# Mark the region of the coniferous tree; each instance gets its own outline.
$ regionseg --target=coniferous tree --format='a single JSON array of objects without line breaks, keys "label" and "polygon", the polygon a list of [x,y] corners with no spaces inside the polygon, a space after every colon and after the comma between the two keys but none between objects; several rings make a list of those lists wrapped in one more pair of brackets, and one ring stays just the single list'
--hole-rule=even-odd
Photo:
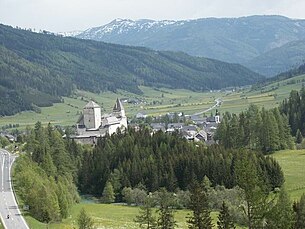
[{"label": "coniferous tree", "polygon": [[136,217],[134,221],[140,225],[140,228],[147,229],[156,229],[157,227],[157,223],[155,218],[153,215],[153,209],[154,203],[152,197],[153,196],[148,195],[143,206],[140,207],[140,209],[139,213]]},{"label": "coniferous tree", "polygon": [[296,143],[300,144],[301,142],[302,144],[303,138],[303,137],[300,130],[298,129],[297,128],[296,137]]},{"label": "coniferous tree", "polygon": [[208,199],[206,189],[204,186],[198,184],[198,182],[196,182],[192,185],[191,192],[190,201],[190,205],[189,207],[192,212],[192,216],[190,216],[187,222],[188,222],[188,228],[193,229],[212,229],[213,226],[209,208],[208,203]]},{"label": "coniferous tree", "polygon": [[268,195],[266,192],[264,185],[261,179],[258,174],[257,168],[256,168],[254,163],[255,155],[248,154],[246,153],[242,153],[240,158],[237,162],[235,166],[235,173],[237,185],[244,190],[245,206],[243,206],[243,211],[247,218],[247,226],[251,229],[257,229],[262,228],[267,211],[267,207],[268,203],[267,201]]},{"label": "coniferous tree", "polygon": [[82,208],[79,215],[78,216],[77,221],[79,229],[94,229],[94,223],[92,219],[87,213],[84,208]]},{"label": "coniferous tree", "polygon": [[102,198],[104,203],[113,203],[115,200],[115,195],[112,184],[108,181],[105,186],[104,190],[103,191]]},{"label": "coniferous tree", "polygon": [[218,217],[217,226],[218,229],[234,229],[236,228],[233,221],[232,216],[230,214],[229,209],[225,202],[223,201],[220,211],[220,213]]},{"label": "coniferous tree", "polygon": [[172,194],[167,192],[165,188],[161,188],[159,192],[159,206],[160,206],[158,210],[159,214],[157,221],[158,228],[161,229],[172,229],[176,227],[176,222],[174,218],[173,199],[173,198]]},{"label": "coniferous tree", "polygon": [[280,191],[278,199],[276,204],[272,207],[267,215],[266,226],[267,229],[288,229],[292,227],[293,223],[293,211],[291,202],[287,193],[284,187],[282,187]]},{"label": "coniferous tree", "polygon": [[305,194],[303,194],[300,200],[300,201],[294,203],[293,205],[293,209],[295,213],[295,223],[294,228],[297,229],[304,229],[305,227]]}]

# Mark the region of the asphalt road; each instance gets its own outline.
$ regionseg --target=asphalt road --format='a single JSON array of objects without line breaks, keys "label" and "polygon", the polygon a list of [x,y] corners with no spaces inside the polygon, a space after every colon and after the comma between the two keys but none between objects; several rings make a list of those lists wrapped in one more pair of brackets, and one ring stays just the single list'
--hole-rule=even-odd
[{"label": "asphalt road", "polygon": [[203,114],[204,113],[208,112],[213,109],[221,105],[221,101],[222,102],[220,98],[218,98],[215,100],[215,104],[209,108],[201,112],[200,112],[193,114],[194,116]]},{"label": "asphalt road", "polygon": [[[2,221],[5,228],[10,229],[29,229],[24,219],[21,214],[17,204],[15,198],[12,188],[11,179],[11,168],[14,161],[16,157],[12,155],[6,150],[0,149],[0,216]],[[9,218],[6,217],[9,215]]]}]

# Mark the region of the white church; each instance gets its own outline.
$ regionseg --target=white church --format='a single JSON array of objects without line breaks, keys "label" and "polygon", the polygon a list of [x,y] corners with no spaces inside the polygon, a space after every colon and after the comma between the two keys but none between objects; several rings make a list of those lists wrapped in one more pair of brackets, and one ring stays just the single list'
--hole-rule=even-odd
[{"label": "white church", "polygon": [[102,115],[101,108],[98,104],[93,101],[88,102],[83,109],[83,113],[80,116],[77,122],[76,127],[76,135],[71,137],[76,141],[80,143],[87,144],[96,144],[97,138],[105,136],[107,134],[111,135],[117,132],[118,128],[123,130],[127,128],[127,119],[124,108],[120,100],[118,98],[111,114],[106,114]]}]

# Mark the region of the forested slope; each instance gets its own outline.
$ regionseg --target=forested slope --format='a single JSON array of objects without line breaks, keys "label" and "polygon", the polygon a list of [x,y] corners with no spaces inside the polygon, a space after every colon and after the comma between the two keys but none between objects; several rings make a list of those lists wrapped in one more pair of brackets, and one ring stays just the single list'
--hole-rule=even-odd
[{"label": "forested slope", "polygon": [[114,45],[101,42],[83,40],[72,38],[65,38],[47,33],[40,34],[3,25],[0,25],[0,104],[6,104],[8,108],[1,106],[0,115],[9,115],[24,110],[32,109],[36,106],[50,105],[55,101],[59,101],[60,96],[70,95],[74,88],[95,92],[121,89],[136,93],[141,93],[138,85],[143,85],[159,87],[182,88],[194,90],[201,90],[218,89],[224,87],[251,84],[263,78],[263,77],[238,64],[230,64],[210,59],[189,56],[183,53],[163,52],[158,52],[145,48]]}]

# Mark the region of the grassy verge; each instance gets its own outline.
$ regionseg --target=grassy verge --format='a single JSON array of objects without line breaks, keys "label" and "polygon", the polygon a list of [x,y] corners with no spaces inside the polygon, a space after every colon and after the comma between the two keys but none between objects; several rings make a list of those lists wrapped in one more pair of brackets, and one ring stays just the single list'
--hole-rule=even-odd
[{"label": "grassy verge", "polygon": [[305,150],[284,150],[286,151],[282,151],[276,152],[273,156],[279,163],[283,170],[285,178],[285,184],[286,188],[289,193],[292,200],[296,200],[300,198],[303,193],[304,195],[305,191],[305,176],[304,172],[305,158]]}]

